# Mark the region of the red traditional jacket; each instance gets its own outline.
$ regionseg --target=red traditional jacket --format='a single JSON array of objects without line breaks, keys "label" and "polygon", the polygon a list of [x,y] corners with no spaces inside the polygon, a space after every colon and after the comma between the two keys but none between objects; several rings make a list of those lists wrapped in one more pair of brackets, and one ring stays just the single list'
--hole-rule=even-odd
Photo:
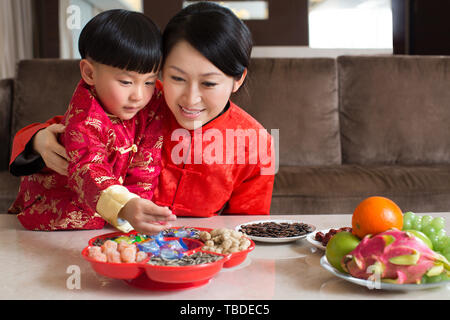
[{"label": "red traditional jacket", "polygon": [[[162,167],[158,186],[155,190],[153,201],[158,205],[170,207],[173,213],[179,216],[186,216],[209,217],[220,213],[231,214],[243,214],[264,215],[269,214],[273,188],[275,169],[275,155],[273,149],[274,145],[269,134],[257,121],[239,107],[231,102],[229,108],[221,115],[205,125],[199,130],[189,131],[181,127],[164,102],[162,108],[164,135],[164,141],[162,153]],[[16,134],[13,145],[11,164],[23,152],[28,142],[38,130],[52,124],[61,122],[61,117],[56,117],[43,124],[33,124],[23,129]],[[243,144],[238,141],[242,133],[250,143]],[[234,136],[234,147],[230,139],[226,139],[228,131],[229,136]],[[257,135],[256,144],[253,135]],[[160,81],[156,87],[161,88]],[[222,148],[220,143],[222,137]]]},{"label": "red traditional jacket", "polygon": [[177,216],[186,216],[209,217],[219,213],[263,215],[269,214],[274,180],[274,152],[271,148],[272,144],[271,137],[263,127],[252,117],[230,101],[230,107],[220,116],[198,129],[188,131],[180,126],[171,112],[167,108],[164,114],[165,124],[164,146],[162,152],[162,168],[159,184],[155,192],[153,201],[157,204],[163,206],[169,206]]},{"label": "red traditional jacket", "polygon": [[[160,112],[163,98],[161,93],[157,88],[149,104],[132,119],[124,121],[113,115],[108,115],[102,108],[90,87],[82,80],[75,91],[67,111],[61,121],[67,128],[60,138],[60,142],[65,146],[69,159],[68,176],[61,175],[47,168],[38,173],[22,177],[18,196],[9,211],[17,213],[20,221],[25,228],[35,230],[86,229],[98,229],[104,226],[105,220],[118,227],[117,214],[121,207],[131,198],[140,196],[152,200],[154,190],[157,185],[161,167],[162,123]],[[32,130],[36,133],[37,125],[23,129],[17,135],[16,141],[20,141],[21,135],[27,138]],[[13,147],[13,157],[23,145]]]}]

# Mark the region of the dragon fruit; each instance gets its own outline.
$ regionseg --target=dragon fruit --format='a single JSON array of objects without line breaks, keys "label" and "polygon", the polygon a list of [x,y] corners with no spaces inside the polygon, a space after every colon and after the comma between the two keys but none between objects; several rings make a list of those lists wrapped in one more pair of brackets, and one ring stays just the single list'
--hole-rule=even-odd
[{"label": "dragon fruit", "polygon": [[343,258],[341,264],[344,270],[357,278],[373,280],[378,276],[381,281],[399,284],[406,284],[413,283],[420,284],[423,276],[435,276],[443,274],[450,276],[450,263],[445,257],[432,250],[422,241],[416,238],[412,233],[392,229],[373,236],[367,235],[356,248]]}]

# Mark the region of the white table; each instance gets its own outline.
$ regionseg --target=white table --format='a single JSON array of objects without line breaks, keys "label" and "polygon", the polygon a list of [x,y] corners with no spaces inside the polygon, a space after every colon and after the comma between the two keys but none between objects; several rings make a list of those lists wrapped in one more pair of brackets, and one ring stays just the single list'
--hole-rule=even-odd
[{"label": "white table", "polygon": [[[144,290],[133,287],[120,280],[110,279],[95,273],[88,262],[82,258],[81,252],[91,237],[115,231],[109,227],[102,230],[83,231],[38,232],[25,230],[14,215],[0,214],[0,233],[2,274],[0,282],[0,299],[164,299],[213,300],[244,299],[248,300],[313,299],[450,299],[450,286],[435,289],[405,292],[377,290],[353,284],[338,278],[321,267],[319,262],[324,252],[316,249],[305,240],[284,244],[256,243],[256,247],[242,264],[234,268],[224,269],[207,284],[203,286],[180,291],[169,292]],[[293,219],[314,225],[320,230],[333,227],[351,226],[351,214],[339,215],[288,215],[258,216],[220,216],[209,218],[179,218],[174,226],[184,226],[216,228],[221,227],[233,228],[240,223],[270,218],[277,219]],[[446,218],[446,231],[450,233],[450,213],[429,213],[433,216],[441,216]],[[75,282],[69,280],[79,270],[80,288],[72,288]]]}]

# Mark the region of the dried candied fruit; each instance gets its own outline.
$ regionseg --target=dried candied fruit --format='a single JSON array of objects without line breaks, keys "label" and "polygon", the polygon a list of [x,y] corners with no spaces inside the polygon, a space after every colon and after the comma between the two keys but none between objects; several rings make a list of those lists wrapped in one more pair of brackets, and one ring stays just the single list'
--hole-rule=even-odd
[{"label": "dried candied fruit", "polygon": [[138,251],[136,245],[127,243],[125,240],[119,243],[111,240],[107,240],[100,246],[93,246],[89,247],[88,252],[88,256],[92,258],[97,261],[103,262],[116,263],[132,263],[144,261],[147,257],[147,254],[144,252]]}]

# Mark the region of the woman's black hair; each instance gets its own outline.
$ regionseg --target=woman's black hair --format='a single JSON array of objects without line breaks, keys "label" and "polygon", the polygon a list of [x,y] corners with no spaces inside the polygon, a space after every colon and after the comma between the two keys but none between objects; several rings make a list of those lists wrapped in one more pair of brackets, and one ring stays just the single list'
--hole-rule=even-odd
[{"label": "woman's black hair", "polygon": [[249,66],[252,47],[251,33],[245,24],[230,10],[217,4],[209,2],[199,2],[184,8],[170,20],[163,32],[163,59],[165,59],[178,42],[185,40],[225,74],[233,77],[237,79],[241,78],[244,71]]},{"label": "woman's black hair", "polygon": [[161,32],[157,25],[149,18],[142,13],[119,9],[114,9],[100,13],[88,22],[81,32],[78,45],[80,54],[83,59],[90,58],[99,63],[118,68],[137,72],[143,74],[158,71],[162,61],[162,37]]}]

